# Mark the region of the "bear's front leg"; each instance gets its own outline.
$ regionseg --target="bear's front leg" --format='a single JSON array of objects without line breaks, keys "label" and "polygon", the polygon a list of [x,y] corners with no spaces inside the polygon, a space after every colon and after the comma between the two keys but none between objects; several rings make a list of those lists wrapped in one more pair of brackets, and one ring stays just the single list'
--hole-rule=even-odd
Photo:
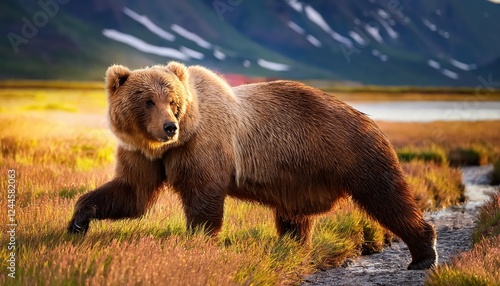
[{"label": "bear's front leg", "polygon": [[312,219],[306,216],[289,215],[277,210],[275,212],[275,222],[279,237],[281,238],[286,235],[288,235],[293,239],[303,244],[308,245],[310,242],[310,235],[312,227]]},{"label": "bear's front leg", "polygon": [[181,192],[181,197],[186,218],[187,227],[188,231],[194,231],[200,228],[204,229],[205,233],[214,236],[218,234],[222,226],[224,209],[224,203],[225,195],[220,192],[212,190],[207,190],[197,191],[195,190],[190,192],[185,191]]},{"label": "bear's front leg", "polygon": [[136,217],[141,215],[142,211],[136,207],[137,201],[132,185],[117,180],[113,180],[108,182],[96,189],[88,193],[81,196],[76,203],[73,216],[68,226],[68,233],[80,233],[85,234],[89,228],[89,224],[92,219],[118,219],[128,217]]},{"label": "bear's front leg", "polygon": [[73,216],[67,228],[68,233],[78,233],[85,234],[89,228],[89,224],[92,219],[111,219],[134,218],[142,216],[153,204],[158,196],[159,192],[163,187],[165,179],[165,171],[162,159],[154,160],[147,159],[140,151],[130,151],[118,146],[117,155],[117,161],[114,179],[106,183],[94,190],[81,196],[76,203]]}]

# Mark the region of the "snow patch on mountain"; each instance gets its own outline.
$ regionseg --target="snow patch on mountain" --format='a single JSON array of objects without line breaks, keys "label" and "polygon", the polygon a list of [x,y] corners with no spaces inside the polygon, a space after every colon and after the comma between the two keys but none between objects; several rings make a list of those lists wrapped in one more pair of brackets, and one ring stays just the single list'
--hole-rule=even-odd
[{"label": "snow patch on mountain", "polygon": [[298,12],[302,12],[303,8],[303,4],[300,2],[296,0],[287,0],[288,5]]},{"label": "snow patch on mountain", "polygon": [[378,15],[384,19],[388,19],[390,18],[390,14],[388,14],[385,10],[381,9],[378,9],[377,11]]},{"label": "snow patch on mountain", "polygon": [[200,60],[204,59],[204,54],[195,50],[182,46],[179,49],[179,51],[190,57],[195,59]]},{"label": "snow patch on mountain", "polygon": [[258,59],[257,62],[258,65],[266,69],[272,70],[275,71],[286,71],[290,69],[290,66],[285,64],[273,62],[261,59]]},{"label": "snow patch on mountain", "polygon": [[380,14],[385,15],[387,16],[385,17],[389,17],[389,14],[382,10],[379,10],[379,13],[374,15],[374,16],[378,23],[379,22],[386,31],[388,34],[392,39],[396,39],[398,38],[398,34],[391,26],[391,25],[385,20],[389,18],[385,18]]},{"label": "snow patch on mountain", "polygon": [[172,30],[181,36],[189,40],[194,42],[201,47],[206,49],[210,49],[213,45],[198,35],[194,33],[189,31],[182,27],[176,24],[174,24],[170,26]]},{"label": "snow patch on mountain", "polygon": [[452,58],[449,60],[450,64],[451,64],[457,68],[458,68],[465,71],[469,71],[473,70],[477,68],[477,65],[475,64],[467,64],[459,61]]},{"label": "snow patch on mountain", "polygon": [[189,61],[190,57],[182,52],[172,48],[157,46],[147,43],[140,39],[134,36],[111,29],[104,29],[102,32],[103,35],[108,38],[128,45],[140,51],[151,54],[172,58],[184,61]]},{"label": "snow patch on mountain", "polygon": [[321,42],[316,38],[313,36],[309,34],[306,37],[306,38],[310,43],[319,48],[320,47],[322,46]]},{"label": "snow patch on mountain", "polygon": [[173,41],[175,40],[175,36],[172,34],[166,31],[155,24],[147,17],[139,14],[132,10],[126,7],[124,7],[123,12],[125,14],[134,20],[146,27],[148,30],[162,38],[172,42]]},{"label": "snow patch on mountain", "polygon": [[447,39],[451,36],[450,35],[449,32],[447,32],[443,30],[439,29],[441,30],[438,30],[438,34]]},{"label": "snow patch on mountain", "polygon": [[452,79],[453,79],[457,80],[459,77],[457,73],[447,69],[443,68],[442,70],[441,68],[441,73],[446,76]]},{"label": "snow patch on mountain", "polygon": [[363,46],[367,43],[363,37],[361,37],[361,35],[354,31],[350,31],[349,34],[350,37],[360,45]]},{"label": "snow patch on mountain", "polygon": [[423,24],[433,32],[436,32],[441,36],[446,39],[448,39],[450,36],[449,32],[443,30],[438,28],[437,25],[436,25],[432,23],[428,20],[424,18],[422,18],[422,20]]},{"label": "snow patch on mountain", "polygon": [[300,27],[300,26],[295,23],[291,21],[290,20],[287,24],[288,28],[289,27],[296,32],[302,35],[305,33],[304,29]]},{"label": "snow patch on mountain", "polygon": [[382,36],[380,35],[380,31],[378,27],[367,24],[366,23],[365,28],[366,32],[377,41],[377,42],[382,43],[384,42]]},{"label": "snow patch on mountain", "polygon": [[388,60],[388,56],[384,54],[383,54],[379,51],[377,49],[373,49],[372,51],[372,55],[374,55],[374,56],[379,58],[381,61],[386,62]]},{"label": "snow patch on mountain", "polygon": [[[289,27],[296,32],[301,35],[303,35],[305,34],[305,30],[301,27],[295,23],[291,21],[287,22],[287,24],[288,28]],[[313,45],[317,47],[321,47],[322,45],[320,41],[312,35],[308,34],[306,37],[307,40]]]},{"label": "snow patch on mountain", "polygon": [[431,31],[435,32],[437,31],[437,27],[436,25],[432,23],[428,20],[424,18],[422,18],[422,21],[424,25],[428,27]]},{"label": "snow patch on mountain", "polygon": [[430,58],[427,62],[427,64],[431,67],[435,69],[440,69],[441,66],[440,63],[431,59]]},{"label": "snow patch on mountain", "polygon": [[308,5],[304,7],[307,18],[309,19],[309,20],[318,26],[331,36],[333,39],[349,47],[353,47],[353,45],[352,41],[348,38],[341,35],[332,29],[327,23],[321,15],[321,14],[316,11],[315,9]]},{"label": "snow patch on mountain", "polygon": [[218,49],[214,49],[213,55],[215,55],[213,56],[220,60],[224,60],[226,59],[226,55],[219,50]]}]

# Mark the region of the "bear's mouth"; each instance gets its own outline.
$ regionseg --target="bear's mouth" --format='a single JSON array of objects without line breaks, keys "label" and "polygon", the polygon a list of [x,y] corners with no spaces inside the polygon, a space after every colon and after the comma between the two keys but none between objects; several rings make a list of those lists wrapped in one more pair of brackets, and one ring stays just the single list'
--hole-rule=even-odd
[{"label": "bear's mouth", "polygon": [[164,143],[170,142],[176,140],[177,136],[177,134],[173,136],[159,136],[161,137],[155,136],[154,139],[159,142]]},{"label": "bear's mouth", "polygon": [[158,143],[165,143],[172,139],[166,135],[162,135],[158,136],[157,134],[148,133],[144,133],[145,139],[148,141]]},{"label": "bear's mouth", "polygon": [[178,136],[178,133],[174,134],[171,136],[168,135],[168,134],[161,132],[144,132],[143,134],[146,139],[152,143],[158,143],[163,144],[171,142],[177,140]]},{"label": "bear's mouth", "polygon": [[173,137],[164,136],[162,137],[158,137],[154,138],[156,139],[156,141],[160,142],[165,143],[173,139],[171,138]]}]

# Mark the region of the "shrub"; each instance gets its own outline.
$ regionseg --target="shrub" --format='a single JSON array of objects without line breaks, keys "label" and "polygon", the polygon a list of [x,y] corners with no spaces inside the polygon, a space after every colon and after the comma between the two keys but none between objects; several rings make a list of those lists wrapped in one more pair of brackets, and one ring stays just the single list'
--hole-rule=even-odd
[{"label": "shrub", "polygon": [[471,144],[471,145],[467,147],[461,147],[453,149],[449,152],[448,156],[451,166],[462,166],[464,165],[469,166],[474,166],[485,165],[494,161],[498,156],[497,152],[494,147],[484,143]]},{"label": "shrub", "polygon": [[[430,210],[434,208],[434,196],[429,189],[429,188],[423,177],[419,177],[416,175],[407,175],[406,179],[408,183],[419,208],[423,210]],[[407,166],[405,169],[411,168]]]},{"label": "shrub", "polygon": [[484,238],[486,238],[500,235],[500,192],[498,192],[489,200],[482,206],[478,218],[478,222],[473,234],[473,242],[476,243],[480,241]]},{"label": "shrub", "polygon": [[407,180],[413,192],[415,198],[420,208],[424,210],[429,210],[443,208],[455,204],[461,203],[465,201],[465,189],[463,184],[460,170],[444,165],[440,165],[418,161],[402,164],[403,168],[407,176]]},{"label": "shrub", "polygon": [[417,160],[417,161],[432,162],[440,165],[444,165],[448,164],[448,160],[445,152],[443,148],[436,146],[431,146],[433,147],[423,149],[419,148],[405,147],[397,151],[398,158],[402,162],[409,162]]},{"label": "shrub", "polygon": [[493,170],[491,180],[491,184],[494,185],[500,184],[500,160],[499,160],[495,162],[493,166]]},{"label": "shrub", "polygon": [[476,151],[470,148],[457,148],[459,149],[455,149],[450,152],[448,157],[450,162],[450,165],[455,166],[476,166],[480,165],[481,159],[480,154]]}]

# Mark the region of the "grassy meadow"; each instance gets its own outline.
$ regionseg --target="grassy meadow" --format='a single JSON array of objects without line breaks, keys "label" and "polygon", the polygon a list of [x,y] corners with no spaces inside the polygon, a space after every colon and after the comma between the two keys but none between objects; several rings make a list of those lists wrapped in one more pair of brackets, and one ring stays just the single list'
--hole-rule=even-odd
[{"label": "grassy meadow", "polygon": [[[2,235],[0,239],[0,284],[5,285],[214,285],[253,285],[298,284],[304,276],[320,269],[339,266],[349,257],[381,251],[393,236],[369,218],[348,199],[343,200],[329,213],[318,217],[314,229],[312,246],[305,249],[289,239],[277,240],[272,212],[262,206],[226,199],[224,228],[217,238],[209,238],[201,234],[190,234],[186,232],[183,214],[178,198],[167,189],[156,204],[141,220],[93,221],[86,237],[66,235],[65,229],[78,196],[101,185],[112,177],[116,142],[105,123],[106,98],[102,86],[65,86],[59,83],[41,87],[34,85],[19,86],[14,83],[0,87],[0,201],[3,208],[0,212],[0,231],[4,234],[11,229],[7,221],[12,218],[6,207],[8,203],[9,170],[15,170],[15,251],[15,279],[8,276],[11,235]],[[460,171],[454,167],[463,164],[483,164],[495,162],[500,154],[500,121],[491,122],[378,123],[396,147],[419,205],[423,210],[434,210],[465,201]]]}]

